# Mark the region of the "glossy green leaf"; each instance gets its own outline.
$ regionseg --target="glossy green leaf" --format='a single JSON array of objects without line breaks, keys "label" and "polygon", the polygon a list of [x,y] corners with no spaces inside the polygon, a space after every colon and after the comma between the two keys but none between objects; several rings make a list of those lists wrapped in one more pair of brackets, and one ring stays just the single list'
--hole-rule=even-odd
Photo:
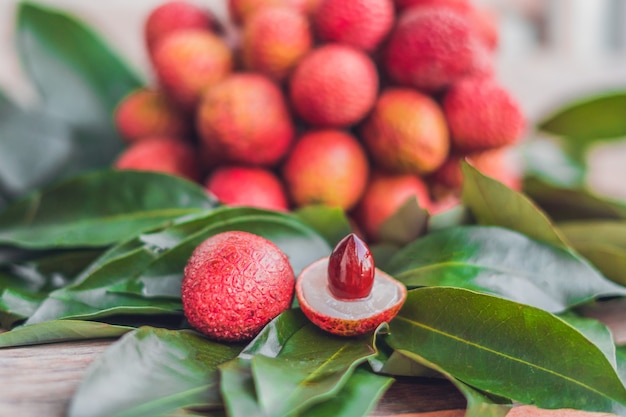
[{"label": "glossy green leaf", "polygon": [[163,416],[178,409],[192,406],[221,407],[222,402],[219,392],[219,382],[218,365],[235,357],[239,353],[240,347],[233,345],[229,346],[212,342],[191,331],[175,331],[145,327],[128,334],[110,347],[90,365],[70,404],[68,417],[120,417]]},{"label": "glossy green leaf", "polygon": [[566,312],[558,315],[558,317],[579,331],[589,340],[593,342],[602,352],[613,367],[616,367],[616,350],[613,336],[609,328],[603,323],[595,319],[586,317],[580,316],[572,312]]},{"label": "glossy green leaf", "polygon": [[337,207],[319,206],[307,206],[296,210],[294,214],[299,220],[311,227],[326,239],[329,245],[333,247],[342,239],[347,235],[352,232],[352,228],[348,218],[343,210]]},{"label": "glossy green leaf", "polygon": [[535,136],[521,147],[523,157],[524,177],[535,177],[552,184],[563,187],[570,188],[575,188],[583,185],[587,172],[586,164],[582,161],[577,160],[568,155],[563,148],[562,142],[567,139],[560,138]]},{"label": "glossy green leaf", "polygon": [[257,336],[244,348],[239,356],[245,359],[249,359],[258,354],[270,357],[276,357],[280,352],[287,341],[298,331],[310,323],[300,309],[290,309],[282,313],[265,326]]},{"label": "glossy green leaf", "polygon": [[574,248],[591,262],[608,278],[622,285],[626,285],[626,221],[591,220],[587,221],[566,222],[558,224],[559,228]]},{"label": "glossy green leaf", "polygon": [[568,247],[567,243],[554,226],[551,221],[535,204],[522,194],[509,188],[503,184],[481,173],[465,161],[462,166],[464,180],[462,202],[470,209],[479,224],[501,226],[522,233],[534,239],[559,246]]},{"label": "glossy green leaf", "polygon": [[601,275],[584,260],[567,250],[531,239],[514,231],[494,226],[464,226],[432,233],[408,245],[398,252],[387,266],[387,271],[410,288],[422,286],[449,286],[460,287],[493,294],[553,312],[559,312],[590,301],[600,296],[625,295],[626,289],[608,280]]},{"label": "glossy green leaf", "polygon": [[252,374],[251,363],[250,359],[236,358],[219,366],[220,372],[220,385],[221,393],[227,414],[231,417],[246,416],[264,417],[263,411],[260,406],[257,395]]},{"label": "glossy green leaf", "polygon": [[59,320],[43,323],[17,327],[10,331],[4,333],[0,333],[0,347],[10,347],[62,342],[79,340],[112,338],[118,337],[132,330],[132,327],[122,326],[89,321],[67,320]]},{"label": "glossy green leaf", "polygon": [[42,283],[36,282],[32,283],[26,282],[11,275],[0,273],[0,328],[9,329],[16,322],[27,318],[34,313],[40,304],[47,296],[47,291],[42,291]]},{"label": "glossy green leaf", "polygon": [[542,310],[496,297],[458,288],[423,288],[411,290],[401,311],[391,323],[386,342],[395,349],[411,352],[438,366],[450,375],[468,385],[485,392],[525,404],[533,404],[541,408],[570,408],[594,411],[611,412],[626,403],[626,390],[609,361],[599,349],[579,332],[561,320]]},{"label": "glossy green leaf", "polygon": [[607,94],[584,98],[577,102],[570,104],[538,123],[538,128],[543,131],[557,136],[561,136],[568,139],[568,146],[574,153],[581,153],[590,145],[600,140],[617,139],[626,137],[626,98],[626,92],[617,91]]},{"label": "glossy green leaf", "polygon": [[0,242],[28,248],[91,247],[109,245],[131,237],[143,231],[160,226],[178,217],[212,208],[214,204],[202,188],[186,180],[169,175],[147,172],[105,170],[82,175],[36,192],[8,207],[0,216]]},{"label": "glossy green leaf", "polygon": [[393,215],[384,221],[380,227],[379,232],[380,241],[401,245],[405,244],[414,240],[425,232],[429,216],[429,212],[421,207],[417,198],[413,197],[408,199]]},{"label": "glossy green leaf", "polygon": [[617,367],[618,373],[623,383],[626,384],[626,345],[616,346],[616,351]]}]

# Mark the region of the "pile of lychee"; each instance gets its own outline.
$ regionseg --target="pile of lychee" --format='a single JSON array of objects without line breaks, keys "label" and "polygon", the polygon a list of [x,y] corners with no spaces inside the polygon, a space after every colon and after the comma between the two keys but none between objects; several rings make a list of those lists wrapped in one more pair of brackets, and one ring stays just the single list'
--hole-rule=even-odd
[{"label": "pile of lychee", "polygon": [[313,204],[342,207],[369,240],[376,241],[381,224],[414,195],[422,207],[435,213],[457,198],[463,180],[459,164],[465,159],[481,171],[515,188],[520,178],[508,163],[507,151],[522,138],[526,124],[519,104],[496,78],[493,55],[498,43],[498,26],[494,14],[466,0],[228,0],[229,21],[221,22],[198,5],[173,0],[152,10],[145,22],[145,41],[156,79],[154,85],[130,93],[118,106],[114,120],[128,146],[115,162],[116,168],[154,170],[180,175],[202,184],[224,204],[287,210]]}]

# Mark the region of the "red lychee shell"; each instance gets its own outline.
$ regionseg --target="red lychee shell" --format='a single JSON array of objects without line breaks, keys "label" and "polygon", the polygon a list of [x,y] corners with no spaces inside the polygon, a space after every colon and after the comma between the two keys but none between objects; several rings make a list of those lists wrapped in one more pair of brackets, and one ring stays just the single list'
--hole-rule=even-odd
[{"label": "red lychee shell", "polygon": [[368,51],[374,50],[389,32],[393,25],[395,17],[393,4],[391,0],[323,0],[319,5],[313,18],[314,25],[317,36],[324,42],[337,42],[347,44],[354,47]]},{"label": "red lychee shell", "polygon": [[234,73],[213,87],[204,97],[197,114],[196,124],[203,143],[208,153],[224,162],[266,166],[274,165],[284,157],[294,137],[294,127],[282,93],[278,86],[268,78],[259,74],[249,73]]},{"label": "red lychee shell", "polygon": [[360,198],[365,188],[369,172],[369,167],[365,151],[355,137],[343,131],[335,130],[320,130],[306,133],[299,139],[290,152],[283,167],[282,176],[286,183],[288,192],[296,206],[302,206],[312,204],[323,204],[331,206],[337,206],[347,210],[354,206]]},{"label": "red lychee shell", "polygon": [[469,75],[479,67],[481,57],[478,48],[482,46],[473,30],[469,21],[465,16],[448,8],[426,8],[420,7],[407,10],[401,15],[383,50],[383,61],[384,67],[391,79],[399,84],[411,86],[429,92],[440,91],[465,76]]},{"label": "red lychee shell", "polygon": [[364,53],[347,45],[335,44],[327,44],[312,51],[303,58],[294,71],[290,80],[289,93],[291,103],[300,117],[306,122],[319,127],[344,127],[356,123],[365,117],[374,104],[378,90],[378,73],[372,60]]},{"label": "red lychee shell", "polygon": [[243,61],[247,69],[259,72],[279,81],[286,78],[304,55],[311,49],[313,42],[310,25],[307,17],[296,9],[284,7],[272,7],[260,10],[247,20],[244,26],[242,40],[242,53]]},{"label": "red lychee shell", "polygon": [[370,114],[361,127],[360,132],[367,149],[375,162],[391,172],[421,175],[434,171],[444,162],[448,154],[450,143],[447,124],[442,109],[431,97],[409,88],[388,88],[382,92]]},{"label": "red lychee shell", "polygon": [[212,236],[199,245],[194,251],[185,268],[181,291],[184,314],[191,325],[197,330],[215,340],[227,342],[249,341],[271,320],[290,307],[294,292],[294,274],[287,256],[272,242],[260,236],[240,231],[229,231]]},{"label": "red lychee shell", "polygon": [[209,31],[189,29],[178,31],[162,39],[155,47],[153,55],[153,62],[158,80],[169,96],[186,111],[192,112],[205,91],[228,75],[233,68],[233,58],[231,50],[223,40]]},{"label": "red lychee shell", "polygon": [[[339,336],[353,336],[362,335],[373,331],[384,322],[388,322],[396,316],[406,299],[407,291],[405,286],[377,268],[375,272],[374,286],[370,295],[364,299],[356,300],[338,300],[333,297],[326,283],[327,275],[328,257],[321,259],[306,267],[297,279],[295,292],[301,309],[310,321],[323,330]],[[359,317],[355,317],[356,303],[370,302],[377,297],[386,303],[384,308],[379,311],[369,307],[367,314],[358,313]],[[312,293],[316,293],[318,299],[326,301],[330,306],[329,311],[323,313],[314,301]],[[330,311],[334,312],[344,310],[353,318],[333,316]],[[313,279],[318,281],[311,286],[307,284]],[[388,293],[382,294],[383,284]]]},{"label": "red lychee shell", "polygon": [[285,189],[279,178],[269,170],[254,167],[234,166],[225,166],[215,169],[207,179],[205,184],[208,191],[215,195],[218,200],[229,206],[246,206],[272,210],[288,211],[288,203]]},{"label": "red lychee shell", "polygon": [[149,13],[144,26],[144,35],[148,50],[151,51],[159,40],[168,35],[177,31],[188,29],[202,29],[212,31],[218,30],[219,26],[215,17],[208,11],[188,2],[180,1],[170,1],[156,7]]},{"label": "red lychee shell", "polygon": [[240,24],[244,23],[253,15],[260,10],[271,7],[291,7],[301,12],[308,13],[315,5],[316,0],[228,0],[228,6],[229,14],[234,22]]},{"label": "red lychee shell", "polygon": [[443,108],[450,127],[452,147],[457,153],[466,154],[511,145],[515,143],[522,138],[525,128],[525,118],[519,104],[511,94],[493,78],[487,77],[469,77],[454,84],[446,94],[443,101]]},{"label": "red lychee shell", "polygon": [[114,163],[115,169],[122,169],[160,172],[180,176],[193,181],[198,181],[200,177],[200,167],[194,147],[187,143],[177,138],[162,137],[148,137],[132,144],[122,152]]},{"label": "red lychee shell", "polygon": [[190,125],[187,120],[162,92],[145,88],[140,88],[129,93],[117,106],[114,115],[115,125],[122,138],[128,142],[133,142],[146,137],[159,136],[186,137],[190,131]]}]

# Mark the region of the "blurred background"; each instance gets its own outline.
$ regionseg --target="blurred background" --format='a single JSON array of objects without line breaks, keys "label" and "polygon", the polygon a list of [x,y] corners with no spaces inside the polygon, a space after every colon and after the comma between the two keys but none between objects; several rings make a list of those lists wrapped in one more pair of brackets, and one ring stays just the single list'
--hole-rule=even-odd
[{"label": "blurred background", "polygon": [[[580,97],[617,90],[626,90],[626,0],[474,0],[494,10],[498,17],[501,39],[497,55],[497,75],[519,100],[532,123],[542,119],[559,107]],[[69,11],[92,25],[119,54],[148,82],[152,77],[142,39],[142,24],[148,12],[163,1],[159,0],[108,0],[104,2],[93,2],[82,0],[39,0],[38,3]],[[14,20],[16,0],[0,0],[0,88],[21,104],[27,105],[35,100],[31,87],[21,73],[13,46]],[[589,183],[603,193],[626,198],[626,186],[616,179],[615,170],[626,173],[626,143],[618,142],[592,150],[590,158],[591,168]],[[191,0],[212,9],[221,19],[226,17],[226,0]]]}]

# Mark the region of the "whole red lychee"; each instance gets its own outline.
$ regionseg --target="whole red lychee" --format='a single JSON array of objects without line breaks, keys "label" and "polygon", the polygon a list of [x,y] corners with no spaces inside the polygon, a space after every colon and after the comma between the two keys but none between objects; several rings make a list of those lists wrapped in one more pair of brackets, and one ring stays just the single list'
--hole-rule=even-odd
[{"label": "whole red lychee", "polygon": [[395,16],[392,0],[322,0],[319,5],[313,18],[316,34],[323,42],[336,42],[345,44],[368,51],[374,50],[389,32],[393,25]]},{"label": "whole red lychee", "polygon": [[275,7],[290,7],[302,12],[306,13],[310,12],[315,3],[314,2],[319,0],[228,0],[228,10],[233,21],[238,24],[243,24],[250,17],[258,11],[266,8]]},{"label": "whole red lychee", "polygon": [[145,88],[141,88],[133,91],[123,98],[116,108],[114,115],[115,125],[122,138],[128,142],[133,142],[143,138],[155,136],[186,137],[191,129],[190,123],[168,99],[162,92]]},{"label": "whole red lychee", "polygon": [[294,71],[290,80],[289,92],[290,100],[298,115],[306,122],[319,127],[345,127],[358,122],[365,117],[374,104],[378,91],[378,73],[372,60],[364,53],[347,45],[335,44],[327,44],[312,51],[303,58]]},{"label": "whole red lychee", "polygon": [[294,292],[294,273],[287,257],[274,243],[258,235],[240,231],[229,231],[212,236],[199,245],[192,254],[184,270],[184,276],[181,289],[183,309],[186,318],[195,329],[213,339],[226,342],[239,342],[251,340],[271,320],[290,307]]},{"label": "whole red lychee", "polygon": [[484,59],[477,50],[481,45],[467,17],[448,8],[428,8],[421,7],[408,10],[401,15],[383,51],[383,62],[385,70],[393,81],[429,92],[440,91],[465,76],[469,75],[479,67],[480,59]]},{"label": "whole red lychee", "polygon": [[380,166],[392,172],[401,173],[410,173],[420,175],[431,172],[438,168],[446,159],[450,146],[448,129],[442,109],[431,97],[409,88],[388,88],[382,92],[370,114],[361,127],[361,136],[373,160]]},{"label": "whole red lychee", "polygon": [[223,203],[230,206],[246,206],[272,210],[287,211],[288,207],[286,192],[282,183],[278,177],[270,171],[262,168],[238,166],[225,166],[215,169],[205,182],[206,189],[213,194]]},{"label": "whole red lychee", "polygon": [[360,198],[367,182],[369,170],[369,166],[365,152],[356,138],[345,132],[337,130],[321,130],[306,133],[298,140],[286,159],[282,173],[289,195],[296,206],[319,204],[331,206],[337,206],[347,210],[354,206]]},{"label": "whole red lychee", "polygon": [[197,128],[207,152],[223,162],[268,166],[276,164],[286,153],[294,136],[294,127],[282,93],[278,86],[268,78],[259,74],[249,73],[234,73],[213,87],[204,97],[197,114]]},{"label": "whole red lychee", "polygon": [[227,76],[233,67],[233,58],[231,50],[223,40],[209,31],[188,29],[175,32],[158,42],[154,49],[153,62],[158,80],[168,95],[179,105],[187,111],[192,112],[203,94],[207,89]]},{"label": "whole red lychee", "polygon": [[115,169],[124,169],[150,171],[159,172],[181,176],[193,181],[198,181],[200,177],[200,167],[194,147],[180,139],[164,137],[148,137],[132,144],[123,151],[114,163]]},{"label": "whole red lychee", "polygon": [[219,30],[219,25],[216,19],[210,11],[201,8],[193,4],[182,1],[169,1],[156,7],[149,13],[144,26],[144,35],[147,45],[148,51],[152,51],[157,42],[164,37],[177,31],[188,29],[202,29],[211,31],[215,31]]},{"label": "whole red lychee", "polygon": [[525,118],[520,106],[508,90],[498,83],[494,78],[486,77],[468,77],[453,85],[446,94],[443,100],[443,107],[450,130],[452,146],[456,153],[467,154],[509,145],[513,144],[522,138],[525,128]]}]

